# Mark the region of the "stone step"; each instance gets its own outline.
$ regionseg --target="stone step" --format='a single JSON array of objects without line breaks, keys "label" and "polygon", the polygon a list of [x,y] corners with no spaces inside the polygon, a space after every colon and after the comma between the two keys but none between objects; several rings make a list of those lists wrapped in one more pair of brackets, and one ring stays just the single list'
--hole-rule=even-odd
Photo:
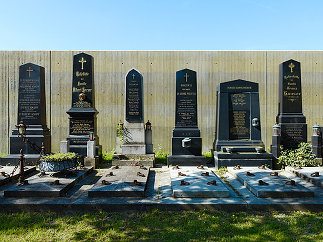
[{"label": "stone step", "polygon": [[[88,191],[88,196],[91,197],[145,197],[147,186],[147,182],[150,170],[149,166],[145,166],[142,168],[139,166],[120,166],[116,170],[115,166],[107,170],[94,186]],[[135,179],[139,183],[137,184],[134,183]],[[138,175],[139,171],[143,176]],[[110,175],[111,171],[113,173]]]},{"label": "stone step", "polygon": [[[169,168],[170,170],[171,184],[173,192],[173,196],[179,198],[183,197],[196,198],[224,198],[230,196],[228,188],[224,184],[220,178],[215,174],[207,167],[205,165],[203,169],[198,169],[196,166],[182,167],[180,165],[178,170],[174,166]],[[189,185],[181,185],[183,180],[189,183]],[[215,180],[217,185],[207,184]],[[204,173],[208,172],[210,176],[202,176],[202,173],[206,174]],[[187,176],[180,176],[179,173],[180,172]]]},{"label": "stone step", "polygon": [[[254,194],[260,198],[291,198],[314,197],[314,192],[306,188],[299,184],[291,185],[285,184],[291,182],[291,180],[278,174],[278,176],[270,176],[274,171],[268,168],[264,169],[260,169],[257,167],[241,167],[241,169],[234,169],[234,167],[228,167],[228,171],[234,176]],[[260,185],[259,180],[264,182],[268,185]],[[248,172],[254,175],[252,176],[248,176],[247,173]]]}]

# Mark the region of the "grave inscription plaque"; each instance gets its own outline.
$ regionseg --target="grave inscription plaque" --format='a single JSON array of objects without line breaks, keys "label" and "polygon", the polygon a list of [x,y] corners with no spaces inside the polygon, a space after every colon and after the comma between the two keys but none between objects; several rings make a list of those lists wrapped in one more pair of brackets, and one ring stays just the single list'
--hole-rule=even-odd
[{"label": "grave inscription plaque", "polygon": [[127,121],[132,120],[143,121],[143,92],[142,81],[142,77],[140,73],[133,69],[127,74],[126,79],[126,118],[125,118]]},{"label": "grave inscription plaque", "polygon": [[196,72],[186,69],[186,71],[180,71],[176,73],[176,110],[175,123],[175,127],[197,127],[197,89],[196,76]]}]

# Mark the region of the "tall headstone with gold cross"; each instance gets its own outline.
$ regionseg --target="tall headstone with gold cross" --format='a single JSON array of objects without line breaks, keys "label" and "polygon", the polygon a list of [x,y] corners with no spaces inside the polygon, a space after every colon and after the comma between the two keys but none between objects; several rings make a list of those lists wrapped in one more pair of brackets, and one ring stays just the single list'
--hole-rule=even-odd
[{"label": "tall headstone with gold cross", "polygon": [[[69,120],[70,120],[69,136],[66,138],[69,142],[69,151],[77,153],[83,155],[87,155],[87,143],[90,139],[90,137],[98,142],[98,138],[96,136],[95,117],[97,113],[94,106],[94,98],[93,75],[93,57],[85,53],[74,55],[73,64],[72,96],[72,107],[67,112],[70,116]],[[101,151],[101,147],[97,145],[95,153],[100,156]]]},{"label": "tall headstone with gold cross", "polygon": [[202,139],[200,136],[200,131],[198,128],[197,103],[197,80],[195,71],[187,69],[184,69],[176,72],[176,90],[175,123],[175,128],[173,129],[172,146],[172,154],[168,158],[168,165],[198,165],[205,164],[205,158],[202,154]]},{"label": "tall headstone with gold cross", "polygon": [[307,128],[306,119],[302,111],[302,101],[301,78],[301,71],[300,62],[291,59],[287,61],[280,64],[279,83],[279,101],[278,114],[276,118],[277,125],[280,125],[281,130],[281,134],[280,145],[287,149],[293,148],[297,148],[298,144],[302,142],[307,142]]},{"label": "tall headstone with gold cross", "polygon": [[2,158],[1,164],[10,162],[15,165],[19,156],[20,149],[22,149],[27,160],[32,161],[37,160],[41,151],[42,144],[44,144],[45,152],[50,152],[51,147],[50,132],[46,124],[46,106],[45,83],[45,70],[43,67],[30,63],[19,66],[18,104],[17,123],[23,122],[27,126],[25,143],[22,138],[18,133],[18,129],[14,128],[10,137],[10,155]]}]

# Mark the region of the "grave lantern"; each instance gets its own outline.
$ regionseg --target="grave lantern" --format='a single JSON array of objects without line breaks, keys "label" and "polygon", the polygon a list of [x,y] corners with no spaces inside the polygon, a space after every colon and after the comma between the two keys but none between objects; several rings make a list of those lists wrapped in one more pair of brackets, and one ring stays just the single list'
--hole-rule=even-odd
[{"label": "grave lantern", "polygon": [[320,136],[320,126],[316,124],[312,127],[313,129],[313,136]]},{"label": "grave lantern", "polygon": [[92,131],[90,132],[89,133],[90,141],[93,141],[95,139],[94,136],[94,132]]},{"label": "grave lantern", "polygon": [[18,134],[22,136],[24,136],[26,134],[26,130],[27,126],[25,125],[23,121],[20,121],[19,125],[16,125],[16,126],[18,129]]},{"label": "grave lantern", "polygon": [[150,120],[148,120],[145,125],[145,130],[148,131],[146,130],[151,130],[151,123],[148,121]]},{"label": "grave lantern", "polygon": [[281,136],[281,129],[280,125],[276,123],[273,127],[273,132],[274,134],[272,135],[277,136]]}]

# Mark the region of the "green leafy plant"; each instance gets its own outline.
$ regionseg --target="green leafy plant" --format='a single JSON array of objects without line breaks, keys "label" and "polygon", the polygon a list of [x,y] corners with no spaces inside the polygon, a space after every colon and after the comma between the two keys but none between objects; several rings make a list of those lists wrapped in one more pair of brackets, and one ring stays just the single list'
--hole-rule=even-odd
[{"label": "green leafy plant", "polygon": [[207,152],[203,152],[202,155],[206,157],[206,162],[209,163],[213,160],[213,153],[211,150]]},{"label": "green leafy plant", "polygon": [[103,152],[102,155],[102,161],[105,162],[111,162],[113,157],[114,152],[115,154],[115,149],[113,149],[109,152]]},{"label": "green leafy plant", "polygon": [[124,130],[123,125],[120,121],[120,123],[118,123],[117,130],[117,137],[119,138],[120,142],[120,147],[121,147],[124,141]]},{"label": "green leafy plant", "polygon": [[57,154],[53,154],[42,156],[40,159],[40,161],[53,162],[58,162],[71,161],[79,158],[78,157],[75,153],[64,153],[66,154],[59,153],[55,153]]},{"label": "green leafy plant", "polygon": [[319,166],[319,162],[316,158],[315,154],[312,152],[312,148],[311,144],[302,142],[304,143],[300,143],[297,149],[282,149],[280,157],[278,159],[278,164],[281,164],[283,168],[284,167],[289,166],[293,167],[298,166],[304,167],[309,166]]},{"label": "green leafy plant", "polygon": [[167,164],[167,156],[170,154],[168,153],[164,150],[160,144],[158,144],[157,146],[157,150],[156,148],[154,149],[155,157],[155,161],[156,163]]}]

